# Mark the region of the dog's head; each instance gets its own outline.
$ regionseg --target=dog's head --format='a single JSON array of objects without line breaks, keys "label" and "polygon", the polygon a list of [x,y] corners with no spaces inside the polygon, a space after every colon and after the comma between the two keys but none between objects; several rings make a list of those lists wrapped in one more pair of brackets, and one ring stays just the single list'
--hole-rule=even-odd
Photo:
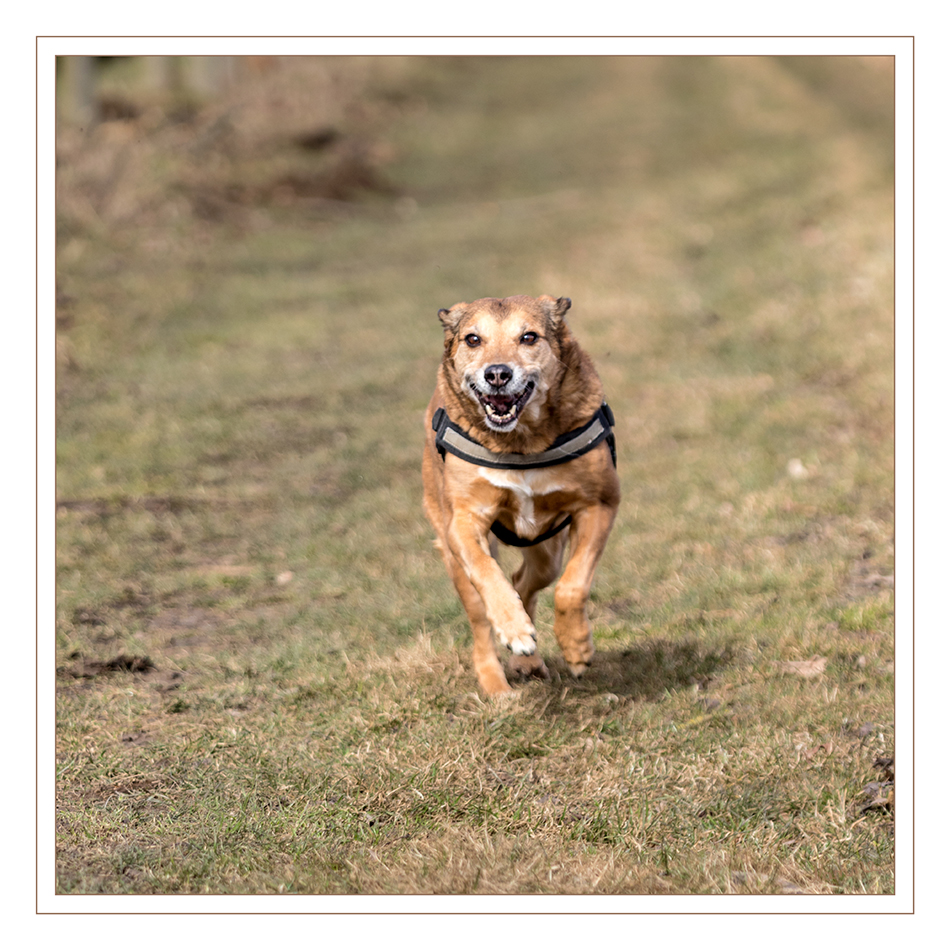
[{"label": "dog's head", "polygon": [[515,296],[503,299],[485,298],[440,310],[439,317],[445,331],[445,363],[458,383],[459,392],[470,399],[488,427],[497,432],[506,433],[514,430],[525,407],[532,403],[542,403],[548,391],[559,377],[561,347],[566,330],[563,318],[572,300],[545,295],[540,297]]}]

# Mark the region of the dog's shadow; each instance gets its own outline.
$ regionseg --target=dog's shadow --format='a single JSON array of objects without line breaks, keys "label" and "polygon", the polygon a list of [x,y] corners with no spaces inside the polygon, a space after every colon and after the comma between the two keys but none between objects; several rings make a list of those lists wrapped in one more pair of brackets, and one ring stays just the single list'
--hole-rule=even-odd
[{"label": "dog's shadow", "polygon": [[710,647],[692,640],[674,641],[655,639],[619,650],[598,649],[590,670],[579,680],[574,680],[560,655],[545,657],[551,676],[550,687],[570,686],[575,694],[610,694],[639,701],[654,701],[668,692],[691,688],[696,685],[704,688],[711,679],[732,663],[735,652],[730,646]]}]

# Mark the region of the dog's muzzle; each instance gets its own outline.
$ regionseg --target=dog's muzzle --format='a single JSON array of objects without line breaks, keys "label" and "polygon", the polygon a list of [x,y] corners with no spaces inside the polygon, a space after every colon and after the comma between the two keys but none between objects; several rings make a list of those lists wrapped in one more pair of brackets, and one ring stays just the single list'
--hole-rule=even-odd
[{"label": "dog's muzzle", "polygon": [[484,368],[470,384],[471,391],[484,410],[487,423],[489,427],[498,431],[510,431],[517,423],[518,416],[530,397],[535,388],[535,382],[530,379],[525,381],[522,375],[505,364],[493,364]]}]

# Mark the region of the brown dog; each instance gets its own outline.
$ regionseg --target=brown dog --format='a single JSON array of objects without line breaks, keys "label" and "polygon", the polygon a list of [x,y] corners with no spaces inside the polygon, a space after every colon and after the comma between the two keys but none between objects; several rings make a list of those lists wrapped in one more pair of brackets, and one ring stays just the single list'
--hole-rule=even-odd
[{"label": "brown dog", "polygon": [[[474,635],[474,665],[482,688],[491,696],[511,691],[495,650],[492,633],[513,653],[509,668],[519,676],[549,676],[543,661],[537,654],[534,618],[538,592],[558,578],[568,536],[572,553],[555,591],[554,632],[571,672],[577,677],[590,666],[594,650],[587,613],[588,594],[621,497],[615,465],[611,416],[591,360],[574,339],[563,317],[572,304],[569,298],[515,296],[503,299],[485,298],[438,311],[444,330],[444,355],[426,417],[427,439],[423,463],[424,505],[450,575],[468,615]],[[493,555],[494,538],[524,548],[524,559],[509,584]]]}]

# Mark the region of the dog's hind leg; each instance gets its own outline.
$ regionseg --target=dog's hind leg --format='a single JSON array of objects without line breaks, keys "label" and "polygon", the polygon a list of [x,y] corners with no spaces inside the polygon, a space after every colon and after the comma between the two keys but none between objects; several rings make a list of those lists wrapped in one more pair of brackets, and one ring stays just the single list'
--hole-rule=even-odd
[{"label": "dog's hind leg", "polygon": [[573,676],[580,677],[589,667],[595,653],[587,611],[588,598],[597,564],[603,552],[616,512],[616,505],[598,504],[577,513],[570,528],[573,552],[555,589],[555,635]]},{"label": "dog's hind leg", "polygon": [[566,533],[562,533],[542,543],[523,549],[523,562],[512,576],[512,584],[519,596],[530,619],[534,623],[539,592],[556,580],[561,568]]},{"label": "dog's hind leg", "polygon": [[[539,592],[555,581],[560,571],[566,534],[562,534],[543,543],[523,550],[523,561],[512,577],[512,583],[521,600],[530,619],[534,624]],[[513,655],[508,662],[509,674],[522,678],[536,677],[549,680],[550,675],[540,655],[536,653],[528,656]]]}]

